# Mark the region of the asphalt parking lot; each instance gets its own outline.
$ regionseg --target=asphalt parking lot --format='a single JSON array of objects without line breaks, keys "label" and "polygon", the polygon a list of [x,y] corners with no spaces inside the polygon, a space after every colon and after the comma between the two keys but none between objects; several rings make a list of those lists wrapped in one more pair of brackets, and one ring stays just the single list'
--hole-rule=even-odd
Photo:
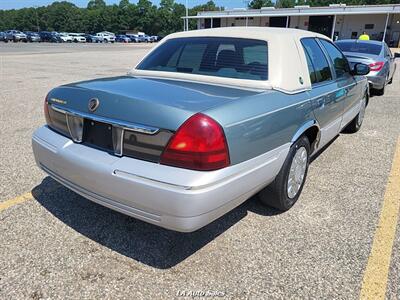
[{"label": "asphalt parking lot", "polygon": [[[399,194],[388,192],[388,188],[399,183],[399,164],[395,165],[393,157],[400,146],[400,66],[399,59],[393,84],[389,85],[384,96],[371,97],[362,129],[357,134],[342,134],[323,152],[311,164],[307,181],[299,202],[289,211],[283,214],[263,206],[254,197],[223,217],[196,232],[186,234],[168,231],[123,215],[93,203],[61,186],[36,167],[31,149],[31,136],[34,129],[44,124],[43,103],[45,95],[52,87],[69,82],[125,74],[153,45],[140,44],[70,45],[0,43],[0,130],[2,139],[0,151],[0,299],[101,299],[134,299],[145,298],[162,299],[204,292],[229,299],[246,298],[290,299],[311,298],[357,299],[361,294],[372,297],[377,288],[364,286],[368,265],[372,265],[372,274],[386,284],[386,299],[400,299],[400,235],[398,213]],[[377,228],[383,218],[397,231],[393,236],[386,230],[377,244]],[[389,216],[381,213],[387,203],[392,204]],[[371,251],[374,243],[381,246],[377,252]],[[390,270],[385,274],[385,259]],[[394,237],[393,248],[389,240]]]}]

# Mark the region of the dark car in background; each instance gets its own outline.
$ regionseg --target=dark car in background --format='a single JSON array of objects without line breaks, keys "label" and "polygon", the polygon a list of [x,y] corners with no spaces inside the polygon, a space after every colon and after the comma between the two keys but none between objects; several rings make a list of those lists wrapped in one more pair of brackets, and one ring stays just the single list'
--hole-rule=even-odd
[{"label": "dark car in background", "polygon": [[41,38],[39,34],[37,32],[33,32],[27,31],[29,32],[25,32],[26,36],[27,36],[27,40],[30,42],[41,42]]},{"label": "dark car in background", "polygon": [[381,41],[363,40],[352,40],[342,40],[336,41],[336,45],[341,49],[347,58],[352,68],[357,63],[367,64],[370,68],[370,72],[367,76],[370,87],[372,91],[379,95],[383,95],[385,91],[385,86],[392,83],[393,77],[396,69],[395,58],[386,43]]},{"label": "dark car in background", "polygon": [[39,33],[39,35],[41,39],[41,41],[46,42],[58,43],[62,43],[63,42],[58,33],[54,32],[43,31]]},{"label": "dark car in background", "polygon": [[23,33],[23,32],[16,30],[9,30],[5,32],[6,36],[9,41],[18,42],[22,41],[23,42],[28,42],[26,34]]},{"label": "dark car in background", "polygon": [[138,36],[140,41],[140,42],[151,43],[155,42],[154,38],[152,36],[144,35],[140,35]]},{"label": "dark car in background", "polygon": [[99,43],[103,42],[96,36],[91,34],[85,34],[84,37],[86,38],[86,42],[91,43]]},{"label": "dark car in background", "polygon": [[130,39],[131,38],[125,35],[117,35],[115,41],[118,42],[125,43],[129,43],[133,41]]},{"label": "dark car in background", "polygon": [[141,42],[141,41],[138,35],[132,34],[126,34],[127,37],[130,38],[131,42],[137,43]]},{"label": "dark car in background", "polygon": [[0,41],[6,42],[7,44],[8,41],[7,36],[5,32],[0,32]]}]

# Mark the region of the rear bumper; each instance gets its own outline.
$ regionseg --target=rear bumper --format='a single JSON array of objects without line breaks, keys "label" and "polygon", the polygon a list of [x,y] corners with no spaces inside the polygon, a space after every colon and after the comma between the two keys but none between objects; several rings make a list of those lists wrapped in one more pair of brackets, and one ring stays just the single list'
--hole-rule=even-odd
[{"label": "rear bumper", "polygon": [[46,126],[38,129],[34,134],[32,140],[32,146],[37,164],[46,172],[57,181],[86,198],[105,206],[144,221],[166,228],[178,231],[187,232],[193,231],[204,226],[221,216],[246,200],[273,180],[279,171],[287,155],[290,144],[286,144],[251,160],[220,170],[209,172],[196,171],[170,167],[126,157],[116,157],[102,151],[79,144],[74,143],[69,139],[51,130]]},{"label": "rear bumper", "polygon": [[380,90],[379,89],[385,88],[384,87],[386,83],[386,76],[384,75],[374,75],[372,76],[367,76],[368,82],[370,86],[370,88],[376,89]]}]

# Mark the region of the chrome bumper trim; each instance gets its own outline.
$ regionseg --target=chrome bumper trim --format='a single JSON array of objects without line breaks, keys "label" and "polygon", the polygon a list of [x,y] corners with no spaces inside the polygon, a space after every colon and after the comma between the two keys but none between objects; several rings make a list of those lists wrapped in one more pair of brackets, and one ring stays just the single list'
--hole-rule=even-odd
[{"label": "chrome bumper trim", "polygon": [[77,111],[71,109],[61,108],[58,105],[50,104],[52,109],[58,112],[84,118],[87,119],[100,122],[109,124],[114,126],[119,127],[125,130],[129,130],[146,134],[153,135],[157,133],[161,129],[153,127],[139,124],[137,124],[116,120],[111,118],[107,118],[95,115]]}]

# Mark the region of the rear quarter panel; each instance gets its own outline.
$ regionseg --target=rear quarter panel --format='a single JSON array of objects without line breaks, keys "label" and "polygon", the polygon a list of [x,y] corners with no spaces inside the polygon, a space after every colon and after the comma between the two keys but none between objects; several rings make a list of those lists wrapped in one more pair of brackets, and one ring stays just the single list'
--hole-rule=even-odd
[{"label": "rear quarter panel", "polygon": [[219,107],[204,112],[216,120],[223,126],[229,147],[231,163],[236,164],[251,159],[292,141],[297,132],[303,128],[305,124],[315,120],[310,101],[308,92],[304,92],[291,95],[276,91],[267,91],[262,93],[236,100]]}]

